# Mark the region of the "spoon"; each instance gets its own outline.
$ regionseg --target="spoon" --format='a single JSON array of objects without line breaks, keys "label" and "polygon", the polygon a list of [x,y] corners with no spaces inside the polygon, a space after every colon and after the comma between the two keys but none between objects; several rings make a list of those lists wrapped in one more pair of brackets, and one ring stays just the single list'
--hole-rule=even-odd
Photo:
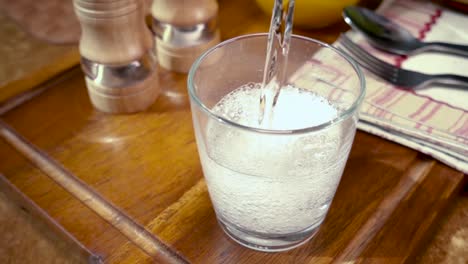
[{"label": "spoon", "polygon": [[388,52],[403,55],[410,55],[428,51],[432,51],[448,53],[468,57],[468,46],[441,42],[423,42],[412,36],[410,32],[384,17],[368,9],[354,6],[350,6],[343,9],[343,15],[345,22],[354,29],[364,34],[372,45],[375,47]]}]

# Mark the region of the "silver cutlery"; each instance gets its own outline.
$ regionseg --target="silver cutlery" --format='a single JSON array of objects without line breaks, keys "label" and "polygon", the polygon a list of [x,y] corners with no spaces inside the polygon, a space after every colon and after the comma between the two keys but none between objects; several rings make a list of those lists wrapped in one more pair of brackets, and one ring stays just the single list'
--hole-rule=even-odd
[{"label": "silver cutlery", "polygon": [[345,35],[341,34],[338,41],[348,54],[352,57],[362,66],[377,76],[401,88],[414,89],[418,89],[437,84],[452,87],[464,89],[468,89],[468,77],[451,74],[426,74],[397,67],[381,60],[375,57],[356,44]]},{"label": "silver cutlery", "polygon": [[343,15],[345,22],[351,26],[355,30],[362,33],[369,41],[371,45],[382,50],[393,53],[403,55],[410,55],[427,51],[433,51],[453,54],[461,56],[468,57],[468,45],[462,45],[440,42],[423,42],[414,37],[411,33],[385,17],[365,8],[354,6],[350,6],[343,9]]}]

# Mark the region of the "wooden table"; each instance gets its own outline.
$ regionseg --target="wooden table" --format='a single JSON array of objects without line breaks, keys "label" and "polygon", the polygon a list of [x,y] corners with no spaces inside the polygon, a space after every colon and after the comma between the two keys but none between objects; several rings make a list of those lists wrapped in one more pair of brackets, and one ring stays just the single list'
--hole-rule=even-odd
[{"label": "wooden table", "polygon": [[[4,113],[0,116],[11,129],[0,126],[0,189],[27,212],[33,214],[68,245],[70,256],[85,261],[116,263],[176,262],[211,263],[325,263],[347,261],[389,263],[410,262],[431,236],[443,211],[463,182],[463,174],[411,149],[359,131],[341,182],[326,220],[316,237],[302,247],[284,253],[270,254],[253,251],[240,246],[225,236],[217,223],[203,178],[193,133],[185,76],[160,69],[160,83],[163,93],[149,110],[134,115],[107,115],[93,109],[88,99],[81,69],[77,67],[34,89],[41,92],[26,101],[14,99],[3,105]],[[269,18],[253,5],[252,0],[220,1],[220,20],[223,39],[251,32],[263,32],[267,30]],[[314,37],[332,43],[339,33],[348,29],[343,23],[323,30],[308,31],[296,30],[296,33]]]}]

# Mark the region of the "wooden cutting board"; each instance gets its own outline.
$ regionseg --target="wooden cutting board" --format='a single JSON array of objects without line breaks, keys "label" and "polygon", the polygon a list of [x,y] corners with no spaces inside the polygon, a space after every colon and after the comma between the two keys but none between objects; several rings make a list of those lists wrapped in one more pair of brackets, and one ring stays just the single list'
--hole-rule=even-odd
[{"label": "wooden cutting board", "polygon": [[[80,195],[72,195],[66,191],[74,186],[61,187],[53,180],[58,167],[38,164],[32,166],[24,156],[36,153],[25,150],[17,142],[0,140],[0,170],[5,177],[89,250],[110,263],[131,263],[161,260],[160,250],[148,254],[143,250],[155,240],[162,241],[166,250],[193,263],[262,263],[269,262],[328,263],[338,259],[344,261],[397,263],[410,262],[431,237],[444,211],[463,182],[463,174],[413,150],[362,132],[358,132],[341,182],[327,218],[317,236],[304,246],[284,253],[270,254],[252,251],[238,245],[225,236],[217,224],[200,167],[192,127],[184,76],[161,71],[160,76],[165,92],[148,111],[133,115],[112,116],[95,111],[89,103],[82,74],[78,69],[58,79],[42,94],[3,115],[4,119],[19,133],[34,144],[102,196],[106,202],[116,205],[121,210],[112,217],[112,224],[105,220],[109,216],[92,210],[83,204],[89,199]],[[151,233],[151,238],[137,241],[117,225],[127,216]],[[97,206],[104,209],[107,204],[103,203]]]},{"label": "wooden cutting board", "polygon": [[[85,247],[108,263],[149,263],[168,259],[167,255],[175,256],[172,260],[179,262],[184,259],[194,263],[328,263],[335,261],[365,263],[412,263],[415,255],[428,243],[445,209],[463,183],[463,174],[408,148],[362,132],[358,132],[341,182],[327,218],[315,238],[302,247],[284,253],[270,254],[253,251],[240,246],[225,236],[216,221],[202,173],[192,128],[190,107],[186,87],[186,76],[160,70],[161,95],[152,107],[144,112],[132,115],[107,115],[94,110],[88,100],[82,72],[77,68],[44,85],[44,92],[0,116],[15,130],[10,132],[0,127],[0,172],[18,189]],[[221,1],[220,21],[223,38],[266,30],[269,18],[245,1]],[[104,200],[99,201],[78,193],[70,194],[78,185],[58,185],[60,175],[66,175],[65,179],[78,178],[84,183],[84,187],[100,195]],[[331,43],[347,26],[339,25],[325,30],[299,32]],[[120,224],[129,217],[135,225],[133,232]],[[100,211],[110,204],[119,207],[117,211]],[[143,228],[149,232],[151,236],[139,237]],[[29,147],[25,140],[35,145],[37,149]],[[155,242],[163,242],[162,246],[154,247]],[[58,163],[47,162],[49,156]]]},{"label": "wooden cutting board", "polygon": [[2,58],[0,65],[0,104],[9,98],[20,93],[30,89],[47,80],[59,73],[79,63],[79,55],[77,45],[54,45],[40,40],[29,34],[21,28],[10,18],[0,11],[0,58]]},{"label": "wooden cutting board", "polygon": [[5,0],[0,0],[0,9],[26,32],[39,39],[46,42],[58,44],[77,44],[80,36],[80,26],[73,9],[73,1],[54,0],[40,1],[18,0],[13,1]]}]

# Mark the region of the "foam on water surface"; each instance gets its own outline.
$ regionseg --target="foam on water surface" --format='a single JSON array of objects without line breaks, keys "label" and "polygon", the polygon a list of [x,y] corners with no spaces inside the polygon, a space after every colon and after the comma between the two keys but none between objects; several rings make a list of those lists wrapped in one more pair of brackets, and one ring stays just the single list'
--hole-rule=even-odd
[{"label": "foam on water surface", "polygon": [[[235,90],[221,99],[219,103],[213,108],[214,112],[230,120],[245,126],[260,128],[266,128],[274,130],[290,130],[299,129],[316,126],[327,122],[337,117],[338,113],[336,108],[324,98],[306,90],[289,85],[282,88],[277,102],[271,115],[268,115],[270,118],[269,122],[264,122],[265,126],[261,126],[258,122],[258,117],[259,113],[258,102],[261,92],[260,84],[251,83]],[[266,90],[267,97],[274,96],[272,90]],[[272,112],[272,109],[267,110]]]}]

